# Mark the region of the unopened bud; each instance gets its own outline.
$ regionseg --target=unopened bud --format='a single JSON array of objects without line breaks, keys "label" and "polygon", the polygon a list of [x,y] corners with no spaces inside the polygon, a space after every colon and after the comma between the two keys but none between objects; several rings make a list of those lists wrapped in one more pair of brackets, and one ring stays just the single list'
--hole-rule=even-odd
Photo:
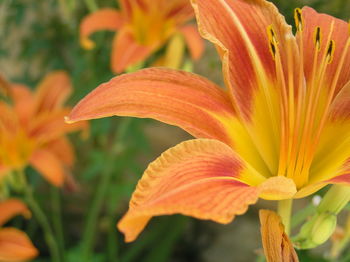
[{"label": "unopened bud", "polygon": [[308,249],[316,247],[322,244],[328,240],[333,233],[336,227],[337,221],[337,216],[332,213],[324,212],[326,213],[319,213],[313,216],[313,218],[304,224],[301,229],[298,235],[294,238],[294,242],[297,247],[301,249]]}]

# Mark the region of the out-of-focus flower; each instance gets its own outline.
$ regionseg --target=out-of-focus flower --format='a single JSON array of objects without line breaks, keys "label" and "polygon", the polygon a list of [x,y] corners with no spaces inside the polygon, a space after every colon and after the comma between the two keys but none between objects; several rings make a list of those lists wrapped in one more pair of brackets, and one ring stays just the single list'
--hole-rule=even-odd
[{"label": "out-of-focus flower", "polygon": [[147,59],[150,55],[169,42],[169,46],[166,56],[156,63],[163,66],[179,67],[182,57],[182,52],[177,52],[183,47],[183,41],[185,41],[193,59],[197,59],[201,56],[203,49],[203,41],[200,37],[195,26],[186,23],[195,16],[188,0],[120,0],[120,4],[121,10],[107,8],[99,10],[85,17],[81,23],[80,28],[80,33],[81,43],[84,48],[89,49],[93,48],[94,44],[89,37],[92,33],[101,30],[109,30],[118,31],[113,41],[111,63],[112,70],[116,73],[122,73],[127,67],[132,66]]},{"label": "out-of-focus flower", "polygon": [[210,219],[220,223],[230,223],[235,215],[244,213],[249,205],[256,202],[258,198],[277,200],[306,197],[330,183],[350,184],[350,142],[349,138],[350,124],[350,84],[350,43],[348,23],[327,15],[318,13],[308,7],[294,10],[297,32],[295,37],[283,17],[272,3],[262,0],[192,0],[201,34],[215,44],[222,59],[224,78],[228,90],[224,90],[208,80],[190,73],[161,69],[148,69],[114,78],[110,82],[103,84],[88,95],[74,108],[67,120],[72,122],[115,115],[153,118],[169,124],[179,126],[197,138],[180,144],[164,153],[147,168],[131,199],[129,210],[117,226],[126,235],[126,241],[134,240],[153,216],[180,213],[202,219]]},{"label": "out-of-focus flower", "polygon": [[275,212],[267,210],[260,210],[259,214],[261,226],[261,230],[262,242],[267,262],[295,262],[299,261],[299,260],[295,251],[292,243],[285,232],[284,227],[279,216]]},{"label": "out-of-focus flower", "polygon": [[12,262],[24,261],[32,259],[38,255],[38,250],[34,247],[32,243],[28,237],[25,233],[15,228],[9,227],[2,227],[8,220],[15,216],[20,214],[28,218],[32,215],[24,204],[20,201],[16,199],[8,199],[0,203],[0,261]]},{"label": "out-of-focus flower", "polygon": [[74,154],[72,146],[65,135],[68,133],[87,128],[86,123],[71,126],[64,123],[64,116],[70,111],[69,107],[63,106],[71,92],[71,84],[68,75],[64,72],[58,71],[49,74],[45,77],[33,93],[28,87],[23,85],[7,83],[10,102],[0,101],[0,183],[2,178],[14,171],[24,169],[28,164],[33,167],[46,179],[54,185],[58,186],[62,185],[74,161]]}]

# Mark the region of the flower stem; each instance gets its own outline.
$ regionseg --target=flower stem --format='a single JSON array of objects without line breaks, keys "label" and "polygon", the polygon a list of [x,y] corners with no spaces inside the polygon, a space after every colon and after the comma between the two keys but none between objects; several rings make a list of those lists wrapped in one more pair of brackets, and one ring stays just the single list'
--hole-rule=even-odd
[{"label": "flower stem", "polygon": [[280,200],[278,203],[278,213],[280,216],[285,227],[285,231],[288,236],[290,233],[290,225],[292,209],[292,199],[288,199],[286,200]]},{"label": "flower stem", "polygon": [[126,133],[131,120],[130,118],[124,118],[119,124],[117,132],[116,143],[112,147],[108,157],[106,160],[106,165],[105,172],[101,175],[101,179],[97,187],[96,193],[92,202],[92,204],[88,214],[82,241],[82,261],[91,261],[91,254],[94,244],[94,240],[96,232],[96,228],[97,220],[101,211],[102,207],[110,181],[112,177],[115,160],[116,156],[120,154],[123,150],[123,139]]},{"label": "flower stem", "polygon": [[45,240],[50,252],[52,262],[60,262],[59,249],[55,239],[53,235],[53,232],[46,216],[44,212],[38,204],[35,199],[33,195],[32,188],[28,186],[24,190],[24,194],[25,200],[28,205],[42,228],[44,233]]},{"label": "flower stem", "polygon": [[52,186],[51,189],[51,193],[52,209],[53,207],[52,214],[53,212],[52,219],[53,225],[59,247],[60,253],[62,256],[62,260],[65,261],[65,249],[64,238],[62,220],[61,203],[61,199],[60,190],[57,188]]}]

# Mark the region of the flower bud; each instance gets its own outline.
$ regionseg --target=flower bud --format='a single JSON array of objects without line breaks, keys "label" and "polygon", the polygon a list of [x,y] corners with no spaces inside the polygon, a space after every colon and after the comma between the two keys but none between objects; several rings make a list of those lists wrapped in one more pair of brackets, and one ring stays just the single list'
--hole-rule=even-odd
[{"label": "flower bud", "polygon": [[323,213],[318,213],[310,220],[303,225],[298,235],[294,238],[294,242],[297,247],[301,249],[308,249],[316,247],[322,244],[330,238],[334,231],[336,227],[337,220],[337,216],[332,213],[325,212]]}]

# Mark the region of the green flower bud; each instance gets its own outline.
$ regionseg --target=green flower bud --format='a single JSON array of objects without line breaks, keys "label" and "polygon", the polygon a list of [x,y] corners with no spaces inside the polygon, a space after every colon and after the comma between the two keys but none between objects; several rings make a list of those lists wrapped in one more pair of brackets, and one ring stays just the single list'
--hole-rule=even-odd
[{"label": "green flower bud", "polygon": [[333,233],[336,227],[337,221],[337,217],[334,213],[325,212],[323,213],[319,213],[313,216],[312,219],[305,223],[302,227],[298,235],[293,239],[295,244],[297,248],[302,249],[308,249],[316,247],[326,242]]}]

